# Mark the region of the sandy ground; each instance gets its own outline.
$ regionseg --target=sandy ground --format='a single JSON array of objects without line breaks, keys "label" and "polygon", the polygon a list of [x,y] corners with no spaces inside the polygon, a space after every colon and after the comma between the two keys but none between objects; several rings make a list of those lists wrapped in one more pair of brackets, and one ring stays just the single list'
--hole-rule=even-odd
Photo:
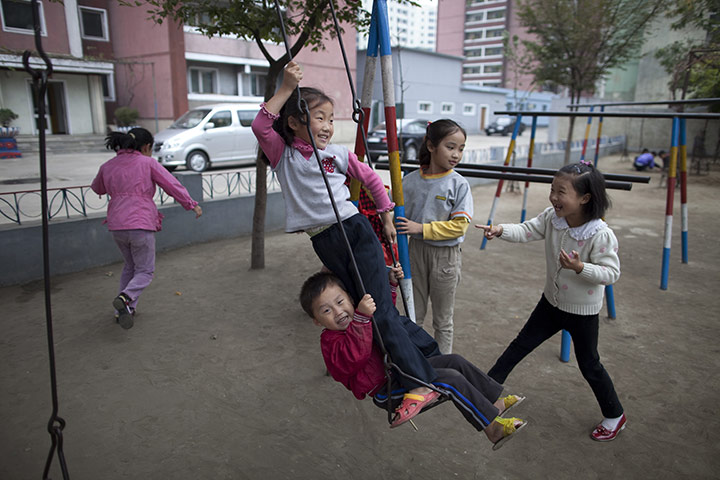
[{"label": "sandy ground", "polygon": [[[135,328],[124,332],[113,322],[111,306],[121,265],[116,264],[51,279],[60,413],[66,421],[64,451],[72,479],[180,479],[491,478],[496,479],[717,478],[720,465],[719,293],[720,289],[717,210],[720,199],[720,171],[709,176],[689,178],[690,263],[681,264],[679,193],[676,198],[669,289],[659,290],[666,195],[655,172],[649,185],[635,185],[631,192],[611,191],[614,207],[607,218],[619,238],[623,274],[615,287],[617,320],[601,315],[600,352],[629,417],[627,427],[614,443],[598,444],[587,436],[602,415],[574,360],[559,362],[559,335],[547,342],[516,368],[507,381],[507,391],[525,394],[529,399],[512,413],[528,420],[529,425],[501,450],[493,453],[485,436],[474,431],[450,404],[439,407],[418,417],[419,433],[409,426],[390,431],[385,414],[368,400],[360,401],[326,375],[319,350],[319,331],[303,313],[296,300],[301,281],[320,267],[305,236],[273,233],[266,240],[267,266],[263,271],[248,271],[250,239],[241,238],[192,246],[158,255],[156,277],[141,299]],[[42,283],[1,288],[0,391],[0,479],[40,478],[51,442],[46,427],[51,409]],[[487,370],[517,332],[540,297],[544,276],[543,244],[515,245],[493,240],[480,252],[481,233],[471,231],[464,246],[463,279],[457,295],[455,351]],[[521,194],[504,192],[495,222],[519,221]],[[490,185],[474,188],[476,221],[485,223],[495,187]],[[547,204],[548,185],[531,187],[529,215],[538,214]],[[601,160],[605,170],[631,174],[630,164],[616,157]],[[55,457],[52,478],[61,478]]]}]

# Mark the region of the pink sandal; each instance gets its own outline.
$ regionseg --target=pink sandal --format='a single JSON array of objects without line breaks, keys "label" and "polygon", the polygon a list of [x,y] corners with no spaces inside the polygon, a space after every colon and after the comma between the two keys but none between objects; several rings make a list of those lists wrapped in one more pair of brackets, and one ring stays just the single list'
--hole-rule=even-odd
[{"label": "pink sandal", "polygon": [[425,395],[412,394],[408,393],[404,395],[402,403],[396,410],[395,417],[391,424],[390,428],[394,428],[399,426],[411,419],[420,413],[424,407],[428,406],[436,401],[440,395],[437,391],[432,391]]}]

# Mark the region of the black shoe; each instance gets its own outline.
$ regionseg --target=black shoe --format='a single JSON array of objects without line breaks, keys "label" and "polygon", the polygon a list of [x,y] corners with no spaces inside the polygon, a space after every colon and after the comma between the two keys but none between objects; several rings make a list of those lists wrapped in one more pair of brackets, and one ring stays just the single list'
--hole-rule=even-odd
[{"label": "black shoe", "polygon": [[123,329],[131,329],[135,321],[133,319],[134,313],[129,305],[131,299],[124,293],[120,293],[112,302],[113,306],[118,312],[117,321]]}]

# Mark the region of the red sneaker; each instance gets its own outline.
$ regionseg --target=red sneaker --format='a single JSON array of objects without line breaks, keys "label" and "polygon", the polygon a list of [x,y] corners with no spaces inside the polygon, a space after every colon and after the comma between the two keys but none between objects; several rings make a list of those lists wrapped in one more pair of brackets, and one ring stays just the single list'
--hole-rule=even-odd
[{"label": "red sneaker", "polygon": [[626,418],[624,413],[615,429],[611,431],[606,428],[601,424],[597,425],[596,427],[590,435],[593,440],[604,442],[614,440],[618,433],[625,428]]}]

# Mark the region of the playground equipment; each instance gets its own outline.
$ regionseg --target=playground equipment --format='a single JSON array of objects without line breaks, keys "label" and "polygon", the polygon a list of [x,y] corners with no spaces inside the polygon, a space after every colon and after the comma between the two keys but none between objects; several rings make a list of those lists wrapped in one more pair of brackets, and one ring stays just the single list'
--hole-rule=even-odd
[{"label": "playground equipment", "polygon": [[[663,256],[660,288],[666,291],[668,282],[672,219],[672,211],[678,154],[678,136],[681,140],[681,185],[682,219],[683,263],[687,263],[687,194],[686,179],[687,169],[684,128],[686,119],[720,119],[720,114],[700,113],[688,113],[674,112],[670,113],[646,112],[604,112],[604,107],[614,105],[621,105],[621,103],[571,105],[571,107],[590,107],[591,112],[555,112],[551,111],[541,112],[501,111],[495,113],[499,115],[517,115],[519,120],[523,114],[534,117],[541,116],[570,117],[588,117],[588,125],[586,129],[582,155],[584,159],[590,128],[591,117],[600,117],[599,131],[604,117],[628,118],[669,118],[673,120],[672,143],[668,173],[668,185]],[[561,349],[561,361],[569,361],[570,339],[569,333],[563,330]],[[608,314],[609,318],[615,318],[614,293],[611,286],[607,286],[606,291],[606,300],[608,307]],[[501,185],[499,185],[489,217],[488,224],[492,223]],[[705,99],[702,102],[695,100],[686,103],[705,103],[719,101],[720,99]],[[654,104],[683,103],[683,101],[672,101],[668,102],[647,102],[643,104]],[[515,131],[508,149],[514,148],[514,140],[516,136]],[[596,147],[595,165],[597,166],[597,158],[599,146],[598,140]],[[591,111],[596,106],[600,106],[602,111],[598,112]],[[486,242],[484,240],[481,249],[485,247]],[[631,102],[637,104],[642,104],[642,102]],[[677,133],[682,130],[682,134]]]}]

